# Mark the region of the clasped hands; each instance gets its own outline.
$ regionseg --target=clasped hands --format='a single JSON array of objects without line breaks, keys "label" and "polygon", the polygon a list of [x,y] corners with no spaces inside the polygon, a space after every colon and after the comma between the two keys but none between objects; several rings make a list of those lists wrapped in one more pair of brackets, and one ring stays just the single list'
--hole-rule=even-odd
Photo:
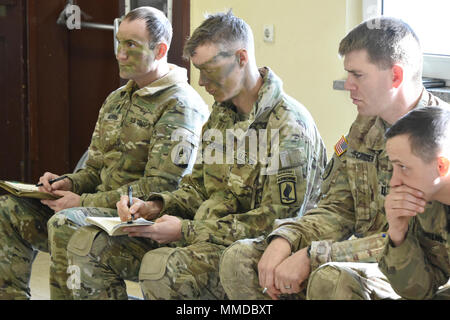
[{"label": "clasped hands", "polygon": [[291,248],[289,242],[281,237],[277,237],[271,241],[260,260],[258,264],[258,273],[260,288],[264,288],[263,293],[267,293],[272,299],[277,300],[280,294],[290,294],[299,293],[306,285],[311,269],[310,264],[310,260],[307,255],[306,248],[304,248],[291,255]]}]

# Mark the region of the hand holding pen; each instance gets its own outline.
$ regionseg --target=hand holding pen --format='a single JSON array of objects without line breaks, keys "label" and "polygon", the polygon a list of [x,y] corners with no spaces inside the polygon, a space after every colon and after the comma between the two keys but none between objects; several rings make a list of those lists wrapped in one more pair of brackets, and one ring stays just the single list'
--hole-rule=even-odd
[{"label": "hand holding pen", "polygon": [[139,198],[133,197],[129,190],[128,195],[122,195],[120,199],[116,204],[119,216],[122,222],[127,222],[134,219],[143,218],[147,220],[153,220],[159,217],[162,207],[162,200],[146,201],[140,200]]},{"label": "hand holding pen", "polygon": [[70,191],[71,191],[72,187],[72,181],[66,176],[65,175],[61,176],[48,172],[47,172],[42,176],[40,177],[39,181],[40,182],[35,185],[39,187],[40,191],[48,192],[50,193],[55,190]]}]

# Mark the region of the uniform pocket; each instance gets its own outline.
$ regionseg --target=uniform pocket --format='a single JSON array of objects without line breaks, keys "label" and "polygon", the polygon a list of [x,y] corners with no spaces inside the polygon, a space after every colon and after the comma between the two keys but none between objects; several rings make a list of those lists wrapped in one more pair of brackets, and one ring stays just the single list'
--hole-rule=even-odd
[{"label": "uniform pocket", "polygon": [[118,141],[120,137],[123,117],[122,118],[122,114],[112,113],[106,113],[103,118],[101,125],[99,134],[102,138],[101,140],[104,144],[105,150],[109,150],[115,146],[116,146]]},{"label": "uniform pocket", "polygon": [[168,259],[176,250],[176,248],[170,248],[166,247],[164,248],[159,248],[146,253],[142,261],[139,273],[139,280],[160,280],[165,274]]},{"label": "uniform pocket", "polygon": [[76,230],[70,239],[67,247],[68,251],[69,251],[79,256],[86,256],[90,252],[93,243],[98,233],[99,233],[103,230],[93,226],[85,226]]},{"label": "uniform pocket", "polygon": [[370,190],[369,171],[369,167],[368,163],[362,162],[347,157],[348,175],[351,189],[353,190],[354,204],[356,220],[356,224],[355,228],[357,233],[363,233],[369,228],[368,222],[371,216],[370,211],[370,207],[373,196]]},{"label": "uniform pocket", "polygon": [[243,165],[236,164],[231,166],[228,182],[228,186],[229,186],[232,192],[239,200],[244,209],[244,210],[248,210],[253,209],[256,199],[256,190],[258,189],[255,182],[258,175],[260,171],[260,166],[258,165],[243,164]]}]

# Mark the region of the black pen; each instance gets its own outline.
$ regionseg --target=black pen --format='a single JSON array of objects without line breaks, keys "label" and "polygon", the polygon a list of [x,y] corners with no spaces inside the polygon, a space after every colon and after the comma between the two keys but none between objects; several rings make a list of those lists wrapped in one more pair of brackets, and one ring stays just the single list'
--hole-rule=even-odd
[{"label": "black pen", "polygon": [[[60,177],[50,180],[49,181],[50,184],[54,184],[53,183],[64,179],[68,177],[66,176],[60,176]],[[40,183],[36,184],[36,188],[37,187],[43,186],[43,183]]]},{"label": "black pen", "polygon": [[[130,185],[128,188],[129,205],[130,209],[131,207],[133,202],[132,197],[132,188]],[[131,216],[132,220],[131,220],[126,223],[131,224],[133,222],[134,218],[134,214],[131,214]]]}]

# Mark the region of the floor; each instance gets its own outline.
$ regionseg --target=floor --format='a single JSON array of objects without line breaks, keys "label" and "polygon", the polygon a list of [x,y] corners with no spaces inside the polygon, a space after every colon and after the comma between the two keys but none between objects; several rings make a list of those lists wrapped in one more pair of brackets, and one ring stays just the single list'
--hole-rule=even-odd
[{"label": "floor", "polygon": [[[32,300],[50,300],[49,287],[49,282],[48,278],[49,270],[50,258],[48,253],[39,252],[33,264],[32,273],[30,282],[30,286],[31,290]],[[138,283],[134,282],[126,281],[127,289],[129,295],[139,298],[142,298],[142,294]]]}]

